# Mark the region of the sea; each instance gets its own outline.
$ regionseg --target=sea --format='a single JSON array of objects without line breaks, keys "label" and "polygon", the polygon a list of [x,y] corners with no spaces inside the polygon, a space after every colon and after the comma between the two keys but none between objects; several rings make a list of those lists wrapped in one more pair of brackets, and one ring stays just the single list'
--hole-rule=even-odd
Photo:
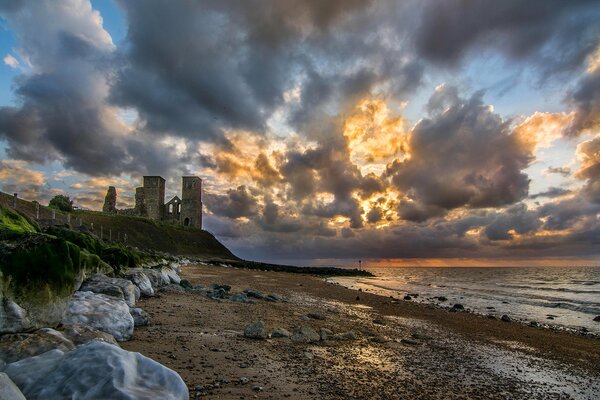
[{"label": "sea", "polygon": [[[476,313],[500,317],[507,314],[511,319],[527,322],[533,321],[543,326],[559,330],[569,330],[587,333],[596,336],[600,336],[600,322],[593,321],[595,317],[600,316],[600,267],[447,267],[441,268],[419,267],[386,267],[384,268],[365,268],[376,277],[336,277],[329,280],[344,286],[383,295],[402,298],[410,294],[414,302],[430,303],[449,308],[458,303]],[[438,301],[439,296],[446,297],[447,301]]]}]

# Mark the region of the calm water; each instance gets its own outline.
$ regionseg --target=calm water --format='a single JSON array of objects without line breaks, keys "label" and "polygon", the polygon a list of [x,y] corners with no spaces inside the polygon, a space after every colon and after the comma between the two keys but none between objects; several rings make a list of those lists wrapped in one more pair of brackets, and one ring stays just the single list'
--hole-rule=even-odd
[{"label": "calm water", "polygon": [[[434,303],[450,308],[454,303],[460,303],[478,313],[500,316],[507,313],[511,318],[576,329],[583,327],[596,334],[600,334],[600,322],[593,322],[594,317],[600,315],[600,267],[521,268],[368,268],[378,277],[372,278],[336,278],[332,280],[345,286],[397,297],[410,293],[420,294],[414,301]],[[444,295],[449,301],[440,302],[431,298]]]}]

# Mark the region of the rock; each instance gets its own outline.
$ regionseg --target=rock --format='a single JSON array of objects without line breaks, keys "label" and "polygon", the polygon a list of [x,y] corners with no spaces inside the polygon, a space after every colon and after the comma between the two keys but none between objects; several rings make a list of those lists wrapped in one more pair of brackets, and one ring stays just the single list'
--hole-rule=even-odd
[{"label": "rock", "polygon": [[511,322],[511,318],[507,315],[502,315],[501,317],[501,321],[506,322]]},{"label": "rock", "polygon": [[410,295],[406,295],[402,298],[407,301],[413,300],[412,299],[412,297]]},{"label": "rock", "polygon": [[287,330],[283,328],[277,328],[272,331],[271,336],[273,338],[289,338],[291,335],[291,333]]},{"label": "rock", "polygon": [[446,297],[442,296],[439,296],[437,297],[438,301],[443,302],[447,301],[448,299]]},{"label": "rock", "polygon": [[385,319],[383,318],[377,318],[373,320],[373,323],[379,325],[386,325],[387,323]]},{"label": "rock", "polygon": [[226,292],[228,292],[231,290],[231,286],[226,284],[212,284],[211,287],[214,290],[222,290]]},{"label": "rock", "polygon": [[24,396],[20,390],[8,376],[4,373],[0,372],[0,400],[26,400],[25,396]]},{"label": "rock", "polygon": [[146,326],[150,324],[151,323],[151,319],[148,313],[143,310],[143,309],[136,307],[132,308],[130,308],[130,313],[132,316],[134,320],[134,326]]},{"label": "rock", "polygon": [[249,382],[249,378],[245,377],[241,377],[239,380],[239,382],[243,385],[248,383]]},{"label": "rock", "polygon": [[265,297],[265,295],[259,291],[258,291],[251,289],[247,289],[243,292],[249,297],[260,299],[264,299]]},{"label": "rock", "polygon": [[100,341],[118,346],[118,344],[114,337],[110,334],[86,325],[74,324],[76,325],[68,325],[63,327],[63,335],[70,340],[77,346],[91,341]]},{"label": "rock", "polygon": [[139,288],[128,279],[116,278],[112,278],[101,275],[95,275],[83,283],[79,291],[85,291],[108,295],[124,300],[131,307],[135,306],[135,302],[139,299],[141,293]]},{"label": "rock", "polygon": [[123,275],[126,279],[128,279],[139,288],[141,295],[147,297],[151,297],[155,295],[154,288],[153,290],[152,284],[147,274],[140,267],[135,269],[130,269],[124,272]]},{"label": "rock", "polygon": [[320,340],[325,341],[332,337],[334,332],[329,329],[325,328],[321,328],[320,331]]},{"label": "rock", "polygon": [[291,340],[296,342],[309,343],[317,342],[320,340],[320,336],[312,327],[305,325],[296,328],[291,336]]},{"label": "rock", "polygon": [[376,343],[380,343],[380,344],[389,342],[389,338],[382,336],[375,336],[370,339],[371,341]]},{"label": "rock", "polygon": [[410,336],[412,336],[412,338],[423,341],[431,340],[433,338],[430,336],[425,334],[419,333],[414,333]]},{"label": "rock", "polygon": [[332,339],[337,340],[355,340],[357,339],[357,335],[354,332],[351,331],[347,332],[333,335],[332,338]]},{"label": "rock", "polygon": [[160,287],[158,290],[161,292],[176,293],[185,293],[186,290],[181,286],[177,284],[174,284],[170,283]]},{"label": "rock", "polygon": [[310,360],[314,359],[314,357],[313,353],[306,351],[303,354],[304,358]]},{"label": "rock", "polygon": [[453,305],[452,309],[455,310],[464,310],[464,306],[462,304],[458,303],[457,303]]},{"label": "rock", "polygon": [[325,320],[326,318],[327,317],[323,314],[319,312],[311,312],[307,314],[307,317],[317,320]]},{"label": "rock", "polygon": [[26,330],[32,327],[32,323],[28,317],[27,312],[11,299],[10,298],[2,297],[2,290],[0,287],[0,333],[14,333]]},{"label": "rock", "polygon": [[154,291],[163,286],[167,285],[171,283],[169,277],[165,274],[163,275],[159,269],[151,268],[146,268],[148,269],[143,269],[143,273],[146,275],[149,280]]},{"label": "rock", "polygon": [[409,338],[403,338],[405,339],[401,339],[401,343],[407,344],[410,345],[419,345],[422,343],[417,340]]},{"label": "rock", "polygon": [[256,385],[255,387],[254,385],[252,389],[257,392],[260,392],[264,390],[264,388],[260,386]]},{"label": "rock", "polygon": [[255,304],[256,302],[248,298],[248,296],[244,293],[237,293],[232,295],[231,295],[229,299],[230,301],[235,302],[250,304]]},{"label": "rock", "polygon": [[598,322],[600,322],[600,315],[598,316],[596,316],[593,320],[593,321]]},{"label": "rock", "polygon": [[63,324],[80,324],[87,325],[112,335],[116,340],[121,341],[128,340],[133,333],[134,325],[134,320],[129,311],[129,307],[125,301],[101,294],[97,294],[92,292],[83,292],[79,291],[74,293],[63,320]]},{"label": "rock", "polygon": [[81,400],[104,399],[136,400],[141,399],[187,400],[189,396],[187,386],[177,373],[154,361],[138,353],[130,352],[106,343],[93,341],[66,353],[59,350],[55,350],[8,365],[6,373],[21,389],[28,400],[46,399],[61,400],[74,399]]},{"label": "rock", "polygon": [[171,267],[161,267],[160,271],[164,282],[180,285],[181,280],[176,271]]},{"label": "rock", "polygon": [[194,288],[190,281],[185,279],[184,279],[180,281],[180,286],[187,290],[190,290]]},{"label": "rock", "polygon": [[268,337],[264,321],[255,321],[247,326],[244,331],[244,335],[246,338],[259,339],[265,339]]},{"label": "rock", "polygon": [[0,359],[3,359],[6,363],[10,363],[18,361],[22,359],[34,356],[56,349],[64,351],[73,350],[75,346],[72,341],[65,337],[62,333],[50,328],[44,328],[31,333],[9,334],[0,336]]},{"label": "rock", "polygon": [[224,299],[228,297],[228,292],[221,288],[220,288],[209,291],[207,294],[208,297],[214,300],[219,300]]},{"label": "rock", "polygon": [[266,296],[265,300],[275,302],[279,302],[284,301],[284,297],[275,293],[271,293]]}]

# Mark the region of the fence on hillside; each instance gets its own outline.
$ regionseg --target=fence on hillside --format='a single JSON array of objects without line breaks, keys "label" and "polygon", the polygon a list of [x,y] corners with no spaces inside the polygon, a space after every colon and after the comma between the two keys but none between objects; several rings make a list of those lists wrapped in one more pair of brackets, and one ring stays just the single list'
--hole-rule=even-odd
[{"label": "fence on hillside", "polygon": [[88,224],[84,222],[82,218],[70,213],[58,210],[42,205],[35,201],[30,201],[19,198],[17,192],[12,195],[0,191],[0,204],[6,207],[12,208],[26,215],[37,222],[40,226],[44,227],[56,225],[67,225],[73,228],[77,228],[85,226],[88,230],[94,233],[102,240],[110,242],[116,242],[127,243],[127,233],[113,232],[111,228],[105,228],[104,226],[94,227],[93,223]]}]

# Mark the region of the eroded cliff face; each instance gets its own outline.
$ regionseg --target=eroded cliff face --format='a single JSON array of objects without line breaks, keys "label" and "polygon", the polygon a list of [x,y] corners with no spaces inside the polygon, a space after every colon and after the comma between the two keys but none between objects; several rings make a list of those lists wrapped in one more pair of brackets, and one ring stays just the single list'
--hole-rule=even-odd
[{"label": "eroded cliff face", "polygon": [[34,222],[11,209],[0,207],[0,333],[17,332],[28,329],[49,326],[56,326],[62,319],[72,294],[81,284],[83,280],[95,273],[113,274],[114,269],[98,256],[61,237],[41,232]]}]

